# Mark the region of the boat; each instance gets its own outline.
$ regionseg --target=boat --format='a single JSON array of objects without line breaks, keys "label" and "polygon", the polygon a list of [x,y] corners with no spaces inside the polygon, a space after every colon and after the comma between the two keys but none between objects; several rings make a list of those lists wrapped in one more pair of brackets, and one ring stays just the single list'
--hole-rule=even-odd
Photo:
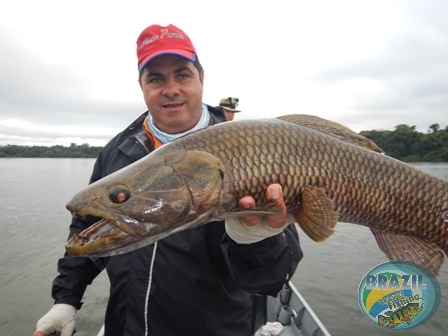
[{"label": "boat", "polygon": [[[273,335],[286,336],[331,336],[329,332],[297,289],[290,281],[284,287],[277,297],[265,296],[261,296],[260,302],[265,300],[265,303],[260,304],[260,307],[264,307],[265,312],[258,310],[255,317],[260,320],[255,325],[262,323],[261,327],[256,331],[255,336],[269,336]],[[282,331],[279,333],[271,333],[269,327],[277,327],[277,331]]]},{"label": "boat", "polygon": [[[271,336],[275,335],[282,336],[331,336],[323,324],[293,284],[289,281],[284,287],[277,297],[253,295],[255,311],[254,317],[252,322],[255,330],[257,330],[254,336]],[[97,335],[98,336],[104,336],[104,325]],[[269,331],[273,329],[277,330],[275,332]]]}]

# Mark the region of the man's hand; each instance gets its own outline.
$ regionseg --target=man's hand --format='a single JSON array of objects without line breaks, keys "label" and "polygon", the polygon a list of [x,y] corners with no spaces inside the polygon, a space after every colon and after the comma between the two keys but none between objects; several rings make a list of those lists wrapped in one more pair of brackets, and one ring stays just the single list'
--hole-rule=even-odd
[{"label": "man's hand", "polygon": [[[268,226],[275,229],[281,228],[285,227],[287,216],[286,206],[283,197],[282,189],[281,185],[277,184],[272,184],[268,186],[266,193],[266,199],[269,201],[274,201],[284,210],[278,214],[274,214],[266,217],[265,220]],[[239,200],[239,205],[240,209],[246,209],[255,208],[256,204],[254,199],[250,196],[245,196]],[[255,226],[260,223],[260,219],[264,217],[256,216],[247,216],[241,218],[241,222],[247,226]]]},{"label": "man's hand", "polygon": [[60,332],[60,336],[72,336],[75,328],[76,312],[77,312],[76,308],[70,305],[66,304],[56,304],[52,306],[49,312],[40,319],[37,323],[36,331],[33,334],[33,336],[47,336],[51,334],[56,332]]},{"label": "man's hand", "polygon": [[[272,184],[268,186],[266,193],[266,199],[269,201],[274,201],[284,210],[280,213],[271,215],[265,217],[255,216],[247,216],[239,218],[234,218],[226,220],[225,225],[226,231],[230,238],[239,244],[249,244],[257,242],[269,237],[276,235],[281,232],[287,225],[287,215],[286,206],[283,198],[282,187],[278,184]],[[245,196],[239,200],[239,207],[244,210],[245,209],[255,208],[256,204],[254,198],[250,196]]]}]

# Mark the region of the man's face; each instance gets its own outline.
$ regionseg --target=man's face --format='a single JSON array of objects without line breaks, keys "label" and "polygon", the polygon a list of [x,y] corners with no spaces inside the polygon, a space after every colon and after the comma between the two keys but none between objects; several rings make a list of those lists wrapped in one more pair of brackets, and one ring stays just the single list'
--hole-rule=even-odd
[{"label": "man's face", "polygon": [[223,109],[224,114],[227,121],[232,121],[234,118],[234,112],[230,111],[226,109]]},{"label": "man's face", "polygon": [[200,119],[202,107],[203,71],[200,75],[193,63],[180,57],[172,55],[164,55],[156,58],[149,63],[144,69],[140,80],[139,80],[146,105],[151,115],[156,126],[161,130],[167,133],[181,133],[194,127]]}]

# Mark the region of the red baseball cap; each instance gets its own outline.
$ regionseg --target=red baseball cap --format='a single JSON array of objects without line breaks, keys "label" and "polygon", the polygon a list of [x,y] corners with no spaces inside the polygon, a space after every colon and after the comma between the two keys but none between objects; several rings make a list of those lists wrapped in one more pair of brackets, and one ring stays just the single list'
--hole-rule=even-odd
[{"label": "red baseball cap", "polygon": [[171,24],[165,27],[158,25],[152,25],[143,30],[137,40],[138,71],[141,71],[147,63],[156,57],[168,54],[176,55],[184,58],[192,62],[196,61],[196,51],[190,39],[183,31]]}]

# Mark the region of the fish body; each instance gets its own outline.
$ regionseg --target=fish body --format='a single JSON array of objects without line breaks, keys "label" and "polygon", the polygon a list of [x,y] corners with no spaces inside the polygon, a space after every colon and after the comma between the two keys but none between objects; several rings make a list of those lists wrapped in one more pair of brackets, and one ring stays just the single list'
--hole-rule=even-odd
[{"label": "fish body", "polygon": [[[163,146],[136,162],[90,185],[76,195],[67,205],[67,210],[82,216],[92,215],[104,219],[68,241],[66,247],[69,254],[106,256],[123,253],[152,243],[171,234],[212,221],[253,214],[266,215],[278,212],[278,208],[265,200],[265,190],[270,183],[281,183],[288,211],[306,234],[315,241],[323,241],[331,235],[338,221],[368,226],[372,231],[380,247],[390,259],[410,260],[423,265],[436,274],[448,250],[448,182],[430,175],[402,162],[383,154],[375,144],[340,125],[324,119],[303,115],[290,115],[279,118],[237,121],[215,125],[187,135]],[[257,205],[256,209],[243,211],[238,208],[238,200],[245,195],[253,195]]]}]

